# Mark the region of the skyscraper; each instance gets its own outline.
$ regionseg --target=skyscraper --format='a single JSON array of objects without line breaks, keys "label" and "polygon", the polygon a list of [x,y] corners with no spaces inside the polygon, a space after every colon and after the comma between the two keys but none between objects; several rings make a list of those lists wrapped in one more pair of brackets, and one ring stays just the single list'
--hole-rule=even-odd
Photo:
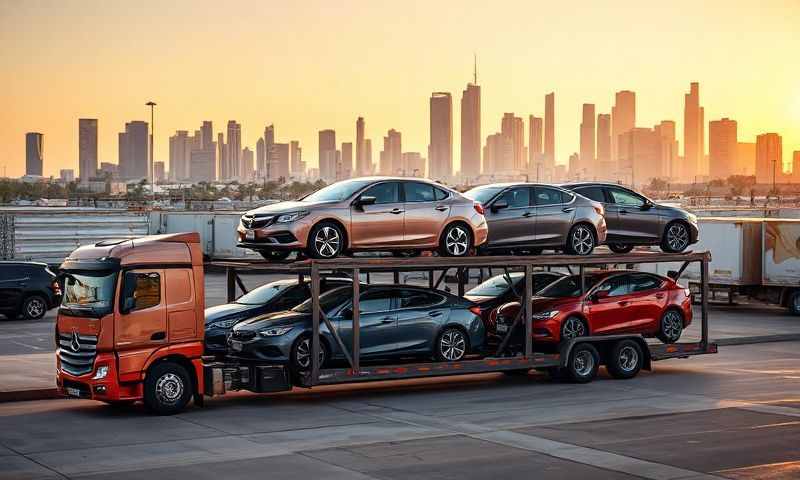
[{"label": "skyscraper", "polygon": [[483,154],[484,160],[485,174],[490,175],[494,175],[501,172],[508,173],[508,166],[513,165],[513,156],[514,148],[512,139],[500,133],[496,133],[491,135],[487,136],[486,143]]},{"label": "skyscraper", "polygon": [[595,177],[600,179],[611,180],[615,168],[612,160],[611,139],[612,119],[610,114],[597,114],[597,134],[596,145],[597,167],[595,172]]},{"label": "skyscraper", "polygon": [[659,142],[659,152],[660,150],[658,170],[659,169],[658,177],[665,177],[669,179],[678,179],[680,176],[678,157],[678,142],[676,139],[676,129],[675,122],[670,120],[664,120],[653,128]]},{"label": "skyscraper", "polygon": [[169,138],[169,163],[168,167],[170,180],[177,181],[186,180],[190,178],[190,167],[192,147],[191,142],[191,138],[186,130],[178,130],[175,134]]},{"label": "skyscraper", "polygon": [[203,121],[200,131],[201,133],[200,144],[200,148],[204,150],[213,150],[214,141],[213,134],[213,125],[212,121]]},{"label": "skyscraper", "polygon": [[736,173],[738,143],[737,132],[737,122],[724,117],[723,119],[709,122],[709,175],[711,179],[726,179],[730,176]]},{"label": "skyscraper", "polygon": [[86,183],[92,178],[96,176],[98,167],[98,119],[79,119],[79,176],[82,183]]},{"label": "skyscraper", "polygon": [[761,184],[774,184],[780,182],[783,176],[782,155],[782,137],[776,133],[766,133],[757,136],[756,143],[756,163],[755,167],[756,183]]},{"label": "skyscraper", "polygon": [[425,165],[426,159],[418,152],[404,152],[402,155],[402,171],[404,172],[404,176],[417,177],[425,177],[426,169]]},{"label": "skyscraper", "polygon": [[525,164],[524,145],[524,123],[521,117],[515,117],[513,113],[505,113],[501,121],[501,133],[506,140],[511,142],[512,148],[510,163],[506,165],[495,165],[495,170],[502,171],[513,171],[520,172],[527,169]]},{"label": "skyscraper", "polygon": [[579,172],[580,178],[587,179],[591,178],[596,170],[595,157],[595,108],[594,104],[588,104],[584,103],[582,107],[582,120],[579,135],[580,139],[579,162]]},{"label": "skyscraper", "polygon": [[275,175],[270,171],[273,165],[271,161],[272,156],[271,151],[275,141],[275,132],[274,125],[271,124],[265,127],[263,139],[264,139],[264,164],[262,172],[259,174],[266,178],[275,178]]},{"label": "skyscraper", "polygon": [[690,84],[690,92],[685,95],[684,120],[684,156],[683,171],[685,180],[693,180],[695,176],[708,173],[704,166],[705,161],[704,146],[704,109],[699,104],[699,83],[695,82]]},{"label": "skyscraper", "polygon": [[289,177],[290,157],[290,147],[288,143],[273,143],[271,151],[270,164],[272,165],[270,169],[271,178],[268,180],[282,182],[287,181]]},{"label": "skyscraper", "polygon": [[653,129],[645,128],[634,128],[620,135],[618,141],[619,163],[619,175],[634,187],[645,184],[648,180],[661,177],[663,169],[661,159],[660,139]]},{"label": "skyscraper", "polygon": [[242,177],[242,169],[241,154],[242,150],[241,137],[241,125],[234,120],[230,120],[227,125],[227,152],[226,157],[230,179],[238,179]]},{"label": "skyscraper", "polygon": [[245,147],[242,151],[241,156],[241,177],[243,181],[253,181],[254,179],[255,168],[254,163],[254,153],[249,147]]},{"label": "skyscraper", "polygon": [[[446,180],[452,177],[453,168],[452,155],[452,99],[449,92],[434,92],[430,99],[430,125],[429,162],[429,177],[435,180]],[[397,166],[399,167],[401,160],[398,153]]]},{"label": "skyscraper", "polygon": [[375,167],[374,167],[372,159],[372,143],[371,139],[365,139],[365,163],[368,169],[364,174],[369,175],[373,173]]},{"label": "skyscraper", "polygon": [[544,173],[543,156],[543,125],[542,118],[529,115],[529,136],[528,141],[529,167],[530,173],[537,182],[541,181]]},{"label": "skyscraper", "polygon": [[299,177],[305,175],[305,170],[302,165],[302,150],[299,145],[299,141],[294,140],[290,142],[290,171],[291,175],[295,177]]},{"label": "skyscraper", "polygon": [[319,159],[318,157],[320,178],[327,182],[335,180],[336,176],[336,135],[334,130],[329,129],[319,131]]},{"label": "skyscraper", "polygon": [[462,178],[468,181],[478,177],[481,172],[481,90],[477,83],[476,75],[474,75],[473,83],[469,83],[462,93],[461,104],[461,163],[460,170]]},{"label": "skyscraper", "polygon": [[366,152],[365,129],[365,122],[363,117],[358,117],[356,124],[356,153],[355,176],[359,176],[368,175],[372,167],[367,164]]},{"label": "skyscraper", "polygon": [[260,137],[256,143],[256,174],[255,174],[257,178],[264,178],[266,174],[266,155],[265,142],[263,137]]},{"label": "skyscraper", "polygon": [[149,179],[148,143],[149,131],[148,123],[143,121],[132,121],[125,124],[125,132],[119,133],[119,156],[118,160],[120,173],[120,177],[124,180],[145,179]]},{"label": "skyscraper", "polygon": [[635,92],[626,90],[615,93],[615,103],[612,109],[612,119],[611,142],[612,161],[616,170],[622,168],[619,163],[620,155],[618,144],[620,135],[621,135],[635,128],[636,112],[636,103]]},{"label": "skyscraper", "polygon": [[554,93],[548,93],[545,98],[545,115],[544,138],[544,166],[548,177],[552,180],[555,164],[555,118]]},{"label": "skyscraper", "polygon": [[224,136],[222,132],[219,132],[217,136],[217,160],[219,167],[219,180],[224,181],[230,180],[231,176],[227,156],[227,147],[224,141]]},{"label": "skyscraper", "polygon": [[341,146],[341,163],[338,169],[337,179],[344,179],[351,178],[353,169],[353,146],[352,142],[344,142]]},{"label": "skyscraper", "polygon": [[26,135],[26,175],[33,175],[42,176],[43,174],[44,150],[43,141],[43,134],[36,132],[28,132]]},{"label": "skyscraper", "polygon": [[394,129],[390,129],[384,139],[384,147],[380,154],[380,173],[384,175],[403,175],[402,148],[402,134]]}]

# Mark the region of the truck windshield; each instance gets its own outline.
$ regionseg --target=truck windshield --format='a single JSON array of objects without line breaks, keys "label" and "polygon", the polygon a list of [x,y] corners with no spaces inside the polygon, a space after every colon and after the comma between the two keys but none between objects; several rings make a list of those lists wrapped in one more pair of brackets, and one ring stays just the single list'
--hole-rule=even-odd
[{"label": "truck windshield", "polygon": [[67,272],[65,278],[61,309],[65,314],[78,316],[93,317],[98,318],[112,312],[114,294],[117,276],[117,272]]}]

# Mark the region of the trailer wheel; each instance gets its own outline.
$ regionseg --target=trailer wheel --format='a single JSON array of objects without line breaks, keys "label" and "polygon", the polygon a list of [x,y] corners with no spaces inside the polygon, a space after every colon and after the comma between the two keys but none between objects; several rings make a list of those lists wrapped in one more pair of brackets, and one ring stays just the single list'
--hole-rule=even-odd
[{"label": "trailer wheel", "polygon": [[789,311],[792,315],[800,315],[800,291],[795,291],[791,293],[790,292],[787,304]]},{"label": "trailer wheel", "polygon": [[587,383],[594,379],[597,373],[600,361],[600,357],[596,348],[590,344],[586,343],[581,343],[573,347],[565,370],[567,377],[572,381],[576,383]]},{"label": "trailer wheel", "polygon": [[614,378],[619,379],[627,379],[635,377],[642,367],[644,360],[644,356],[640,345],[635,341],[627,339],[615,343],[608,358],[606,364],[608,373]]},{"label": "trailer wheel", "polygon": [[185,408],[192,396],[193,392],[192,384],[189,375],[184,367],[174,362],[166,361],[155,365],[148,371],[144,385],[144,403],[147,409],[159,415],[170,415],[178,413]]}]

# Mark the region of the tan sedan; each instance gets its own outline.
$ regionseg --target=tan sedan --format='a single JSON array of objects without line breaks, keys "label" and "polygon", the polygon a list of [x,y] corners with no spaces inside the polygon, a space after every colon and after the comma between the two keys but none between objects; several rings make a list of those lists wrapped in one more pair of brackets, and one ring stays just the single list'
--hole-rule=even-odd
[{"label": "tan sedan", "polygon": [[266,259],[284,259],[293,251],[301,252],[313,258],[334,258],[345,252],[368,251],[417,252],[423,250],[436,250],[444,256],[467,256],[486,241],[488,233],[483,207],[478,203],[449,188],[428,180],[386,177],[368,177],[346,180],[330,185],[299,200],[281,202],[245,212],[237,229],[240,247],[256,250]]}]

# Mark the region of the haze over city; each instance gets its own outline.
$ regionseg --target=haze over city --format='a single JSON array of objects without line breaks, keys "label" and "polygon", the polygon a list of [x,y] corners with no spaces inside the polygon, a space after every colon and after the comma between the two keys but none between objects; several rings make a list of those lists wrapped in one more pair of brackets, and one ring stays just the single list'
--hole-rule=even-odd
[{"label": "haze over city", "polygon": [[169,163],[169,138],[178,130],[195,131],[205,119],[214,122],[214,137],[233,119],[241,125],[241,146],[254,150],[267,125],[275,125],[276,142],[298,141],[309,168],[318,166],[319,130],[335,129],[337,144],[356,141],[356,117],[365,117],[367,138],[372,140],[372,162],[378,163],[387,129],[396,129],[402,133],[402,150],[428,156],[431,93],[450,92],[452,101],[452,158],[454,171],[461,164],[461,95],[475,73],[473,55],[477,55],[477,83],[481,88],[481,147],[492,133],[500,132],[503,113],[510,112],[524,121],[524,144],[528,144],[529,115],[545,117],[545,94],[555,92],[555,163],[567,165],[573,152],[579,152],[583,103],[594,104],[594,114],[610,114],[618,91],[632,90],[636,97],[636,126],[650,128],[665,120],[675,121],[680,155],[684,155],[684,98],[691,82],[699,82],[707,154],[709,121],[729,118],[738,121],[738,141],[755,143],[757,135],[773,131],[782,136],[784,168],[791,169],[792,152],[800,149],[800,65],[791,58],[800,48],[796,27],[800,18],[800,3],[792,1],[731,5],[726,2],[677,2],[656,6],[631,2],[538,4],[531,2],[505,2],[489,7],[476,2],[415,2],[336,5],[313,1],[299,6],[265,2],[239,2],[223,8],[211,2],[179,2],[164,6],[151,2],[129,5],[94,2],[3,2],[1,6],[3,110],[0,119],[0,164],[8,177],[25,174],[25,132],[41,132],[45,135],[43,175],[58,177],[60,169],[78,169],[78,118],[98,118],[98,162],[118,163],[118,135],[131,120],[149,121],[148,99],[156,101],[154,160]]}]

